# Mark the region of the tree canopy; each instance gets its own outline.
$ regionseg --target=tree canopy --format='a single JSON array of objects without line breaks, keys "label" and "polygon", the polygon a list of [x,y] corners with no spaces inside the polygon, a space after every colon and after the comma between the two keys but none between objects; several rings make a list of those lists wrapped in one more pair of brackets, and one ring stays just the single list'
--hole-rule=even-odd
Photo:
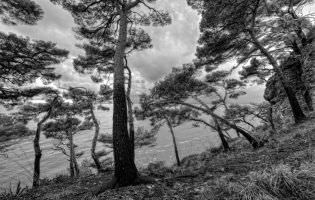
[{"label": "tree canopy", "polygon": [[2,0],[0,3],[0,18],[3,23],[11,25],[15,25],[19,23],[33,25],[39,20],[43,17],[43,11],[39,5],[33,1],[31,0]]}]

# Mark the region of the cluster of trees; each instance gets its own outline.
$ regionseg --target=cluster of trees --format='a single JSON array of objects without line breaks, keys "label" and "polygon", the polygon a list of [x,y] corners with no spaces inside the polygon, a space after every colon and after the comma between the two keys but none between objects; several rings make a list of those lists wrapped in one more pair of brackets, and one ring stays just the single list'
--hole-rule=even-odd
[{"label": "cluster of trees", "polygon": [[[28,87],[29,84],[40,78],[44,84],[48,84],[60,78],[54,71],[52,65],[61,63],[68,57],[69,51],[58,48],[53,42],[37,41],[13,34],[0,33],[1,46],[0,61],[1,78],[0,91],[1,104],[7,107],[18,106],[19,111],[14,114],[26,122],[34,117],[38,118],[34,142],[35,155],[33,184],[34,188],[39,185],[40,169],[40,161],[42,154],[39,143],[41,133],[59,140],[55,147],[69,157],[71,175],[79,174],[76,158],[78,157],[73,140],[73,135],[80,131],[95,127],[95,133],[91,149],[91,155],[98,169],[100,169],[100,162],[95,152],[100,126],[94,112],[96,104],[113,99],[113,132],[112,137],[115,165],[115,172],[112,185],[122,186],[131,184],[141,180],[134,162],[134,150],[136,146],[141,146],[154,142],[154,132],[150,132],[139,129],[139,136],[135,136],[133,117],[132,104],[130,97],[132,77],[132,72],[128,65],[127,58],[133,51],[146,49],[152,47],[150,37],[140,26],[161,26],[169,24],[171,20],[167,12],[155,9],[151,4],[156,1],[118,1],[114,0],[110,1],[65,1],[51,0],[51,2],[60,5],[72,14],[77,25],[75,32],[77,36],[87,42],[79,46],[85,51],[85,55],[74,60],[74,67],[78,72],[90,74],[93,81],[97,83],[103,83],[113,78],[113,87],[109,84],[101,85],[99,94],[80,88],[55,89],[50,87]],[[44,13],[40,6],[31,0],[22,1],[12,0],[6,0],[0,2],[0,15],[2,22],[8,25],[24,24],[33,25],[42,18]],[[24,103],[36,96],[43,98],[43,103]],[[125,89],[126,77],[127,70],[127,89]],[[101,105],[97,108],[109,109]]]},{"label": "cluster of trees", "polygon": [[[76,25],[74,31],[77,37],[84,42],[78,46],[86,52],[73,60],[74,69],[79,73],[88,74],[95,83],[100,85],[99,92],[91,91],[85,88],[59,88],[27,86],[39,78],[46,85],[60,78],[52,66],[60,63],[67,59],[69,52],[50,42],[33,40],[29,38],[0,32],[0,96],[1,104],[6,107],[17,107],[18,111],[14,113],[15,119],[25,123],[37,117],[37,124],[34,140],[34,150],[35,154],[34,165],[33,186],[37,187],[40,182],[40,162],[42,154],[39,141],[41,134],[57,139],[56,149],[68,156],[71,177],[80,174],[77,159],[81,154],[74,142],[74,135],[80,131],[95,128],[91,148],[91,156],[98,171],[102,171],[101,157],[109,152],[96,152],[96,143],[100,140],[108,147],[113,148],[114,166],[114,177],[110,183],[95,190],[96,195],[109,187],[125,186],[150,181],[139,174],[135,164],[135,148],[154,143],[156,134],[160,127],[166,124],[171,133],[177,165],[180,165],[180,161],[174,128],[186,122],[193,122],[195,126],[202,124],[217,132],[225,152],[230,150],[229,141],[233,129],[237,135],[244,137],[255,148],[261,147],[263,142],[254,137],[252,133],[256,127],[252,122],[254,118],[270,126],[273,133],[277,132],[272,113],[272,106],[267,103],[252,105],[237,105],[232,101],[245,94],[246,87],[249,82],[263,83],[272,80],[278,83],[282,92],[289,101],[295,122],[299,123],[307,118],[298,95],[301,90],[303,99],[309,110],[313,110],[310,84],[309,65],[306,64],[311,52],[310,47],[314,28],[308,18],[299,16],[295,10],[306,4],[307,0],[278,0],[274,1],[254,0],[187,0],[188,4],[201,14],[199,47],[196,54],[197,58],[193,64],[185,64],[179,68],[173,68],[172,72],[155,84],[149,93],[140,96],[140,107],[133,110],[131,95],[132,72],[128,62],[128,56],[134,52],[152,48],[151,37],[140,27],[147,26],[165,26],[172,22],[168,12],[156,9],[153,5],[157,0],[51,0],[51,2],[61,6],[72,14]],[[22,24],[33,25],[43,17],[43,10],[33,0],[2,0],[0,4],[0,17],[3,23],[10,25]],[[113,103],[113,121],[112,134],[100,136],[100,124],[95,114],[95,109],[108,110],[104,103]],[[153,128],[150,132],[140,128],[135,131],[134,116],[140,120],[149,119]],[[285,72],[287,66],[294,66],[298,86],[292,87],[292,81]],[[237,60],[237,66],[223,70],[218,66],[232,59]],[[40,103],[29,102],[35,95],[44,101]],[[232,75],[239,66],[243,66],[239,73],[241,78]],[[293,59],[294,65],[286,64]]]}]

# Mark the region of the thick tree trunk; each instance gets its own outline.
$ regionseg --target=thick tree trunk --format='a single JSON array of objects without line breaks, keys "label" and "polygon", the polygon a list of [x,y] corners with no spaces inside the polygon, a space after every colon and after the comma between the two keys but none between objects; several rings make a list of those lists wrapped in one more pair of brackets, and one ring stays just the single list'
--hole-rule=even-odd
[{"label": "thick tree trunk", "polygon": [[[37,187],[39,186],[40,174],[40,162],[42,154],[39,142],[40,140],[41,129],[43,124],[44,123],[48,120],[52,112],[53,106],[53,105],[51,105],[47,113],[42,119],[42,120],[38,122],[34,140],[33,139],[33,144],[35,156],[34,162],[33,181],[32,187]],[[53,101],[53,104],[57,99],[56,97]]]},{"label": "thick tree trunk", "polygon": [[301,108],[299,103],[293,90],[287,82],[280,67],[276,61],[272,56],[261,44],[256,37],[252,29],[251,31],[250,29],[249,33],[253,42],[253,43],[261,52],[268,60],[269,62],[273,67],[276,73],[279,78],[280,82],[282,85],[288,98],[294,118],[295,122],[298,123],[304,121],[306,118]]},{"label": "thick tree trunk", "polygon": [[114,174],[115,178],[115,185],[120,186],[126,186],[130,185],[134,183],[138,176],[138,172],[133,159],[131,149],[125,147],[130,147],[130,140],[128,132],[127,121],[127,111],[125,89],[124,64],[123,60],[125,55],[126,42],[127,36],[127,12],[123,8],[120,13],[119,31],[119,35],[117,47],[115,52],[114,61],[114,82],[113,105],[113,146],[114,150],[115,172]]},{"label": "thick tree trunk", "polygon": [[130,141],[132,156],[133,160],[135,160],[135,138],[134,121],[133,113],[132,102],[130,96],[131,95],[132,79],[132,73],[129,67],[127,65],[126,68],[128,71],[128,80],[127,97],[128,114],[129,132]]},{"label": "thick tree trunk", "polygon": [[177,166],[180,166],[181,164],[178,151],[176,140],[175,134],[172,126],[169,120],[169,119],[166,118],[167,124],[170,130],[172,136],[172,140],[174,149],[175,156],[176,158]]},{"label": "thick tree trunk", "polygon": [[216,129],[218,133],[222,143],[222,145],[224,149],[224,151],[229,151],[230,149],[229,145],[225,138],[225,136],[222,131],[221,127],[217,119],[214,118],[215,126],[216,124]]},{"label": "thick tree trunk", "polygon": [[94,136],[92,141],[91,152],[91,156],[94,162],[97,169],[98,173],[100,173],[102,169],[99,159],[96,154],[95,152],[96,148],[97,140],[99,135],[100,127],[99,123],[95,115],[93,106],[90,106],[90,110],[92,117],[92,118],[95,128]]},{"label": "thick tree trunk", "polygon": [[299,123],[305,120],[306,118],[306,117],[303,112],[298,101],[294,92],[292,88],[291,87],[286,85],[286,83],[282,83],[283,86],[287,96],[293,113],[294,119],[296,123]]}]

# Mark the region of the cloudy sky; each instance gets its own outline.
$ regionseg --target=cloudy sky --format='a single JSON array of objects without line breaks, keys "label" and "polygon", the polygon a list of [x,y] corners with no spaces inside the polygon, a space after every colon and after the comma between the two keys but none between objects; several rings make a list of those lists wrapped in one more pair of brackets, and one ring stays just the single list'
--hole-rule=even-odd
[{"label": "cloudy sky", "polygon": [[[164,27],[144,27],[151,37],[153,42],[153,48],[141,52],[137,52],[130,56],[129,60],[129,64],[133,71],[134,75],[134,95],[148,88],[157,80],[169,72],[172,67],[181,66],[181,64],[191,62],[194,57],[197,42],[199,35],[199,15],[187,5],[186,0],[159,0],[156,4],[156,6],[166,9],[170,12],[173,21],[171,25]],[[33,39],[57,42],[58,47],[64,48],[70,51],[70,59],[60,65],[56,66],[56,71],[62,75],[61,79],[57,84],[64,87],[76,85],[96,88],[97,86],[91,82],[89,76],[79,75],[73,70],[72,63],[72,58],[84,53],[74,45],[81,42],[75,39],[72,29],[75,25],[71,16],[68,12],[64,10],[60,7],[52,4],[49,0],[34,0],[41,5],[45,13],[43,19],[35,26],[28,26],[24,25],[14,26],[6,26],[0,23],[0,30],[6,32],[13,32],[22,35],[28,36]]]},{"label": "cloudy sky", "polygon": [[[172,18],[172,24],[165,27],[144,27],[151,37],[153,42],[153,48],[151,49],[135,53],[129,57],[129,64],[132,69],[134,74],[133,95],[134,96],[150,88],[154,82],[168,73],[172,67],[178,67],[185,63],[189,63],[193,60],[199,35],[199,27],[200,16],[186,4],[186,0],[158,0],[156,6],[168,10]],[[0,30],[6,32],[13,32],[21,35],[28,36],[32,39],[37,39],[56,42],[60,48],[64,48],[70,51],[70,58],[65,62],[55,67],[56,71],[62,75],[62,79],[55,84],[63,87],[72,86],[83,86],[96,89],[97,85],[92,83],[89,76],[80,75],[73,70],[72,59],[83,52],[75,46],[79,41],[75,39],[72,29],[75,25],[71,16],[68,12],[57,6],[52,4],[49,0],[34,0],[41,5],[45,12],[44,18],[35,26],[28,26],[24,25],[14,26],[6,26],[0,23]],[[246,99],[262,99],[262,94],[263,86],[249,88],[250,98],[244,97]],[[306,7],[304,13],[314,12],[315,9],[314,4]]]}]

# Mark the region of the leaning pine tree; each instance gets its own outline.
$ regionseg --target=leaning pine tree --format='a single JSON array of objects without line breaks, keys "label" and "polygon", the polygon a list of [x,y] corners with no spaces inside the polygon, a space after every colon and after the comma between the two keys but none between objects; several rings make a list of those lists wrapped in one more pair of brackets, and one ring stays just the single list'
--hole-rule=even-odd
[{"label": "leaning pine tree", "polygon": [[[114,151],[115,171],[113,180],[105,189],[117,186],[119,187],[134,184],[139,180],[138,172],[132,157],[131,148],[125,148],[130,145],[130,139],[128,134],[127,117],[127,111],[125,90],[124,59],[126,52],[128,34],[134,24],[143,25],[165,25],[171,22],[168,13],[157,10],[149,5],[155,1],[136,0],[132,1],[122,0],[124,1],[108,0],[74,1],[68,0],[64,1],[58,0],[50,0],[54,2],[61,4],[72,13],[79,30],[82,37],[92,39],[97,36],[95,43],[102,39],[106,41],[110,38],[114,38],[115,42],[114,68],[113,101],[113,143]],[[97,193],[103,192],[104,188],[101,188]],[[148,14],[144,12],[147,8]],[[142,12],[136,12],[140,10]]]}]

